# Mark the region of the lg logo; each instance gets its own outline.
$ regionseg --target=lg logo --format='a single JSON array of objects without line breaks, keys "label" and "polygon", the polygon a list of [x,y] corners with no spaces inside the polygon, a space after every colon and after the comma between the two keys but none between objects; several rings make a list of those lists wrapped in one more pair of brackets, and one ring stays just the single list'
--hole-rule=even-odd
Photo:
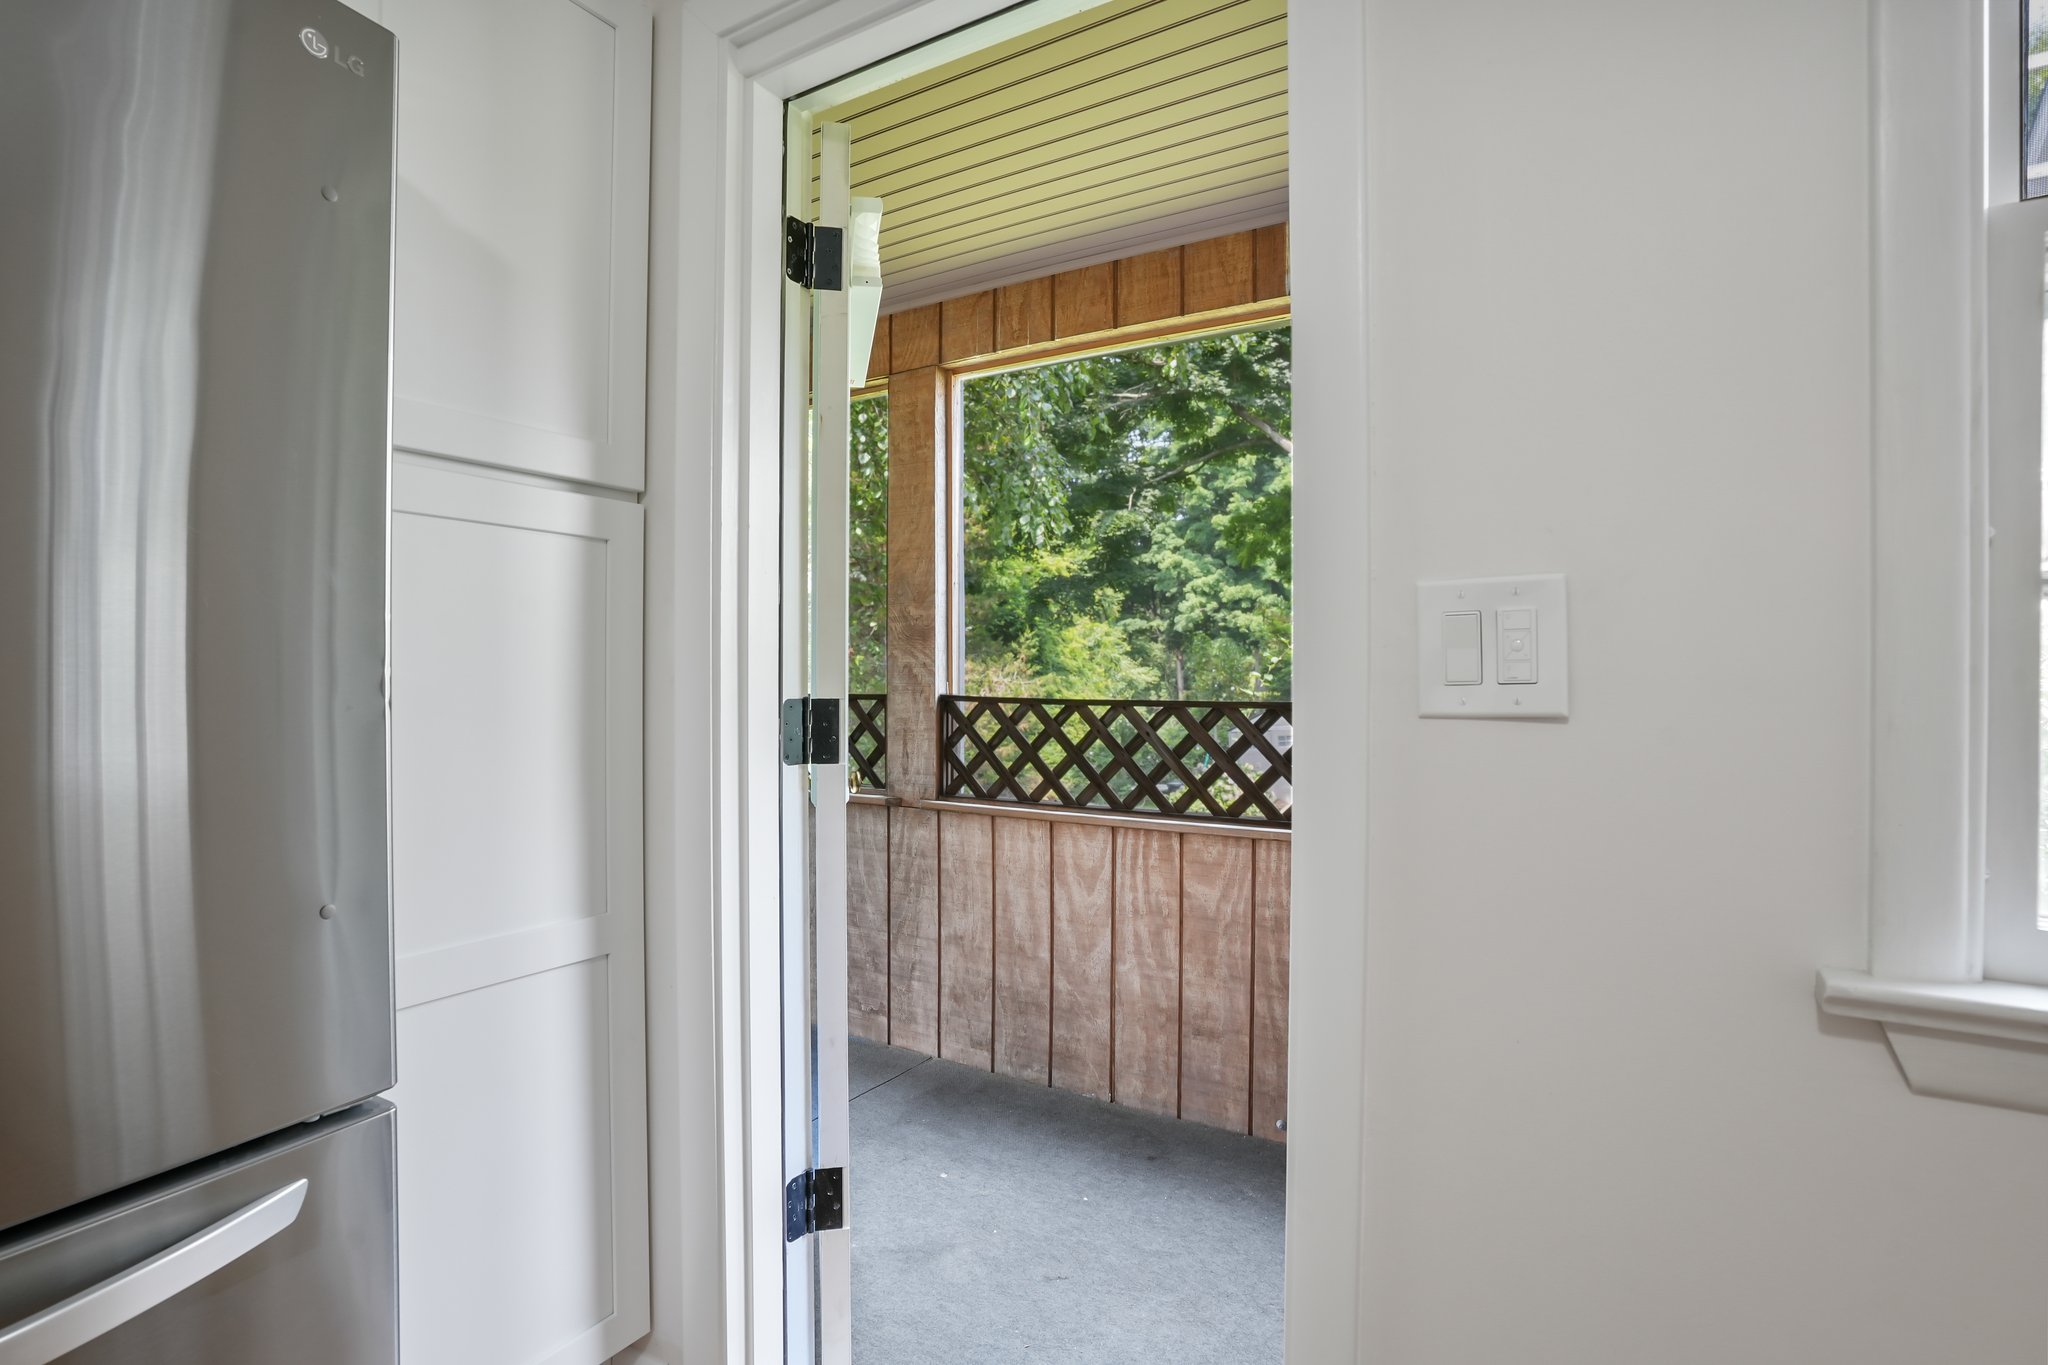
[{"label": "lg logo", "polygon": [[361,58],[353,56],[344,57],[318,29],[306,26],[299,34],[300,40],[307,52],[317,58],[329,59],[349,70],[359,77],[366,76],[366,67]]}]

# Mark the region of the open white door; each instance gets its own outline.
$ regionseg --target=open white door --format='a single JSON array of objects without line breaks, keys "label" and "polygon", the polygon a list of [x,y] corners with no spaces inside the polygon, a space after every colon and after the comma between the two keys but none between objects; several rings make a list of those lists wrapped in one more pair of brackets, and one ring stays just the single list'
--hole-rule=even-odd
[{"label": "open white door", "polygon": [[[816,213],[812,215],[811,126],[806,115],[792,111],[788,121],[786,202],[795,237],[811,259],[812,285],[792,278],[786,311],[787,455],[785,462],[785,695],[807,701],[785,708],[785,758],[790,760],[783,804],[785,1065],[785,1177],[789,1183],[786,1342],[788,1361],[851,1365],[851,1329],[848,1180],[850,1151],[847,1034],[846,810],[849,785],[843,738],[848,656],[848,470],[852,374],[865,365],[879,291],[874,245],[880,206],[864,200],[856,231],[850,189],[850,131],[843,123],[820,128]],[[854,311],[865,336],[852,343]]]}]

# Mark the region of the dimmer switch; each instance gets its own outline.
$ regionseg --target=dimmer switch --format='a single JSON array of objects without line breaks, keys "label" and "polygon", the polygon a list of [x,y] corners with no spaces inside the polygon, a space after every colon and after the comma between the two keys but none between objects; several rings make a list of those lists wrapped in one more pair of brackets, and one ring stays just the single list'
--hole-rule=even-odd
[{"label": "dimmer switch", "polygon": [[1534,684],[1537,680],[1536,610],[1529,608],[1502,608],[1495,613],[1498,627],[1498,681],[1504,684]]}]

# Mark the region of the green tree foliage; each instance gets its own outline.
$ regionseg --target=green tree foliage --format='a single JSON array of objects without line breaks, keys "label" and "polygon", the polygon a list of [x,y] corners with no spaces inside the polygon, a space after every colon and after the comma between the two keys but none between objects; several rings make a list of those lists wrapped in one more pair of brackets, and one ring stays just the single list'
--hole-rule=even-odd
[{"label": "green tree foliage", "polygon": [[[2043,99],[2044,89],[2048,89],[2048,68],[2037,69],[2030,66],[2027,70],[2024,97],[2023,128],[2027,130],[2030,145],[2036,141],[2033,135]],[[2048,51],[2048,8],[2034,0],[2029,0],[2027,7],[2027,53],[2029,57]],[[2026,150],[2030,154],[2035,148],[2031,145]],[[2022,159],[2032,160],[2031,155]]]},{"label": "green tree foliage", "polygon": [[[1290,333],[1283,328],[1200,339],[986,376],[965,385],[963,499],[968,691],[978,694],[1121,698],[1285,699],[1292,683]],[[854,403],[851,448],[850,680],[853,692],[885,692],[887,398]]]},{"label": "green tree foliage", "polygon": [[982,377],[966,384],[963,496],[967,689],[978,694],[1239,699],[1285,698],[1291,686],[1291,333],[1283,328],[1198,339]]},{"label": "green tree foliage", "polygon": [[852,403],[850,452],[849,625],[849,690],[858,693],[886,692],[886,634],[888,399],[886,394]]}]

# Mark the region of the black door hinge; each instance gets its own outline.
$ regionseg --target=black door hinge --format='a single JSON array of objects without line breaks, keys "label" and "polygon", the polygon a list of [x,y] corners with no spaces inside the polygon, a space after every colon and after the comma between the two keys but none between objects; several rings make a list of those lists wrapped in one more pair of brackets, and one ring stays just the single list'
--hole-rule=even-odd
[{"label": "black door hinge", "polygon": [[785,1241],[794,1242],[811,1233],[844,1228],[844,1168],[822,1168],[801,1173],[788,1182],[785,1193]]},{"label": "black door hinge", "polygon": [[843,229],[814,225],[789,216],[785,224],[785,272],[789,279],[807,288],[836,291],[843,289]]},{"label": "black door hinge", "polygon": [[841,763],[840,738],[840,703],[838,699],[801,697],[784,700],[782,707],[782,760],[786,766]]}]

